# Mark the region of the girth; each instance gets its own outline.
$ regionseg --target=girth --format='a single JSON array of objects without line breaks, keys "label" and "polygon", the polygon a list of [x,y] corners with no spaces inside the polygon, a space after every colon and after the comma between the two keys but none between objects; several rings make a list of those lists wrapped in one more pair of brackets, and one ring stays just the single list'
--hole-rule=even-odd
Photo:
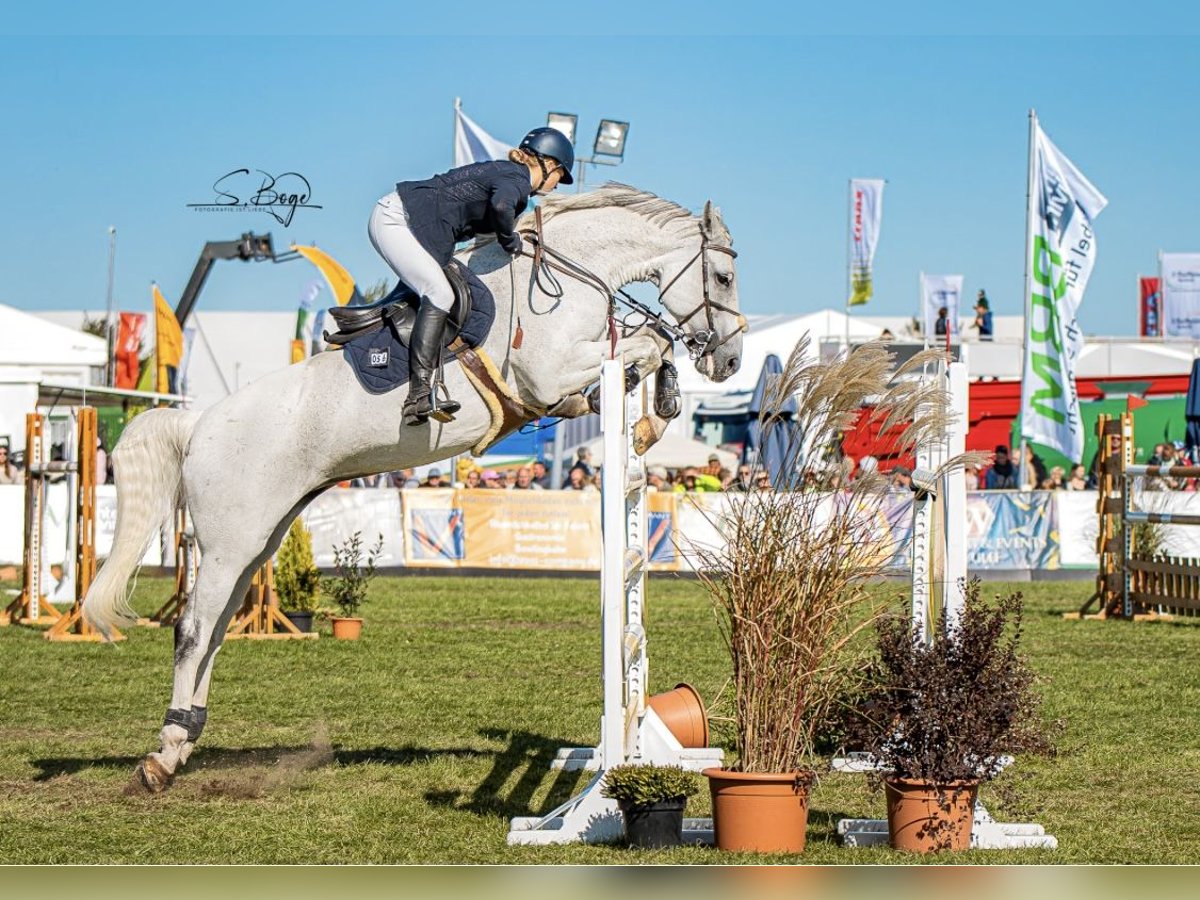
[{"label": "girth", "polygon": [[[333,333],[326,331],[323,336],[330,345],[343,345],[358,336],[381,329],[387,322],[394,329],[400,341],[407,347],[421,299],[415,292],[401,281],[385,298],[368,305],[334,307],[327,310],[339,329]],[[442,270],[454,292],[455,299],[446,327],[446,341],[458,334],[467,321],[472,309],[472,295],[464,264],[453,258]]]}]

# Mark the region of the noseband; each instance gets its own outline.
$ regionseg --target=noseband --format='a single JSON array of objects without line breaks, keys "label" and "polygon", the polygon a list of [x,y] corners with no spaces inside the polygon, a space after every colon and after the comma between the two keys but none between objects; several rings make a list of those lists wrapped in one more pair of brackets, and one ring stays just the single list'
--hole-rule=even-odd
[{"label": "noseband", "polygon": [[[542,234],[541,207],[535,207],[535,230],[521,231],[533,246],[533,253],[522,249],[522,255],[529,256],[533,262],[530,290],[534,284],[547,296],[557,298],[563,296],[563,289],[553,272],[557,270],[596,289],[607,298],[609,306],[610,330],[615,340],[614,312],[618,303],[643,316],[662,334],[684,344],[693,360],[715,351],[735,336],[747,330],[748,326],[743,315],[736,310],[712,300],[709,288],[708,252],[722,252],[735,259],[738,253],[729,246],[710,244],[704,230],[700,229],[701,245],[698,251],[658,294],[660,302],[670,288],[699,260],[701,264],[703,297],[701,303],[674,324],[621,289],[611,290],[601,278],[583,266],[546,246]],[[718,336],[714,318],[714,310],[736,316],[738,327],[724,336]],[[705,314],[707,329],[686,332],[683,327],[702,310]]]}]

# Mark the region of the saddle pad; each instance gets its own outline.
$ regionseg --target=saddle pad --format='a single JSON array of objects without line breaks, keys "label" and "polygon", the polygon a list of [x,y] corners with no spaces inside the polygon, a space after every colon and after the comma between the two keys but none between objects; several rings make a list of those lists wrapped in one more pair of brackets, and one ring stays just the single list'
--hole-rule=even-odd
[{"label": "saddle pad", "polygon": [[[386,393],[407,382],[409,378],[408,350],[390,322],[379,330],[356,337],[343,346],[343,354],[364,389],[373,395]],[[475,273],[468,270],[467,279],[471,287],[473,309],[459,336],[470,347],[480,346],[490,332],[496,313],[494,297]],[[443,351],[443,361],[453,355]],[[447,343],[454,339],[452,335],[447,335]]]}]

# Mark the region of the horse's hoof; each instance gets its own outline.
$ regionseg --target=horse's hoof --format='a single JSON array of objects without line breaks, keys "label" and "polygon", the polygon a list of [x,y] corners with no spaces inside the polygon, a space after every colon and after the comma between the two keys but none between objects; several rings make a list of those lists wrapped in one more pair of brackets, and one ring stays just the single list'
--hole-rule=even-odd
[{"label": "horse's hoof", "polygon": [[159,762],[152,757],[148,756],[141,761],[135,771],[135,782],[141,786],[146,792],[154,794],[161,793],[171,784],[173,777]]},{"label": "horse's hoof", "polygon": [[633,430],[633,443],[634,451],[637,456],[643,456],[658,439],[653,426],[648,417],[644,416],[635,423]]}]

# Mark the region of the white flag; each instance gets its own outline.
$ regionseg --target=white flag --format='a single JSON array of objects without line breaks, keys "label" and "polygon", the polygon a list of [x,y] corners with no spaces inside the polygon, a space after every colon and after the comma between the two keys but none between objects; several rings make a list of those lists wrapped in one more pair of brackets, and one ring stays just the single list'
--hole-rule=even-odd
[{"label": "white flag", "polygon": [[945,342],[945,334],[937,333],[938,312],[944,307],[947,311],[947,330],[952,340],[958,338],[958,311],[964,279],[962,275],[928,275],[922,274],[922,289],[924,312],[924,332],[927,342],[938,344]]},{"label": "white flag", "polygon": [[1057,450],[1074,462],[1081,461],[1085,437],[1082,424],[1075,380],[1076,364],[1085,342],[1076,317],[1096,258],[1096,241],[1091,221],[1106,207],[1107,200],[1042,131],[1035,118],[1031,158],[1033,191],[1028,203],[1030,245],[1027,249],[1025,356],[1022,383],[1022,437]]},{"label": "white flag", "polygon": [[1163,335],[1169,337],[1200,338],[1200,253],[1161,253],[1160,258],[1160,283],[1161,287]]},{"label": "white flag", "polygon": [[455,111],[455,168],[472,163],[506,159],[512,146],[493,138],[456,106]]}]

